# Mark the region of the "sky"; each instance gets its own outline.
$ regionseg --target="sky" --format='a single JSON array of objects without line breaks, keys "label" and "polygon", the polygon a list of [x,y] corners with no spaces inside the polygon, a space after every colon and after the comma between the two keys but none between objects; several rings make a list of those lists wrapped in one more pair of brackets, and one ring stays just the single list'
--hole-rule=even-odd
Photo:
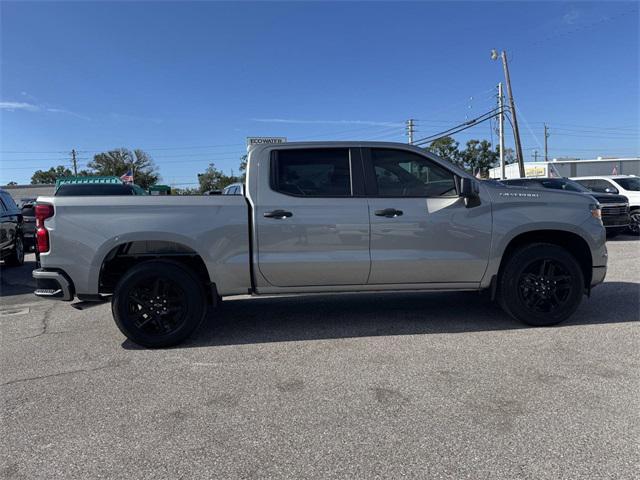
[{"label": "sky", "polygon": [[[97,153],[115,148],[140,148],[152,155],[164,183],[188,187],[211,162],[228,173],[237,171],[247,136],[284,136],[291,140],[384,140],[406,142],[404,120],[416,118],[417,138],[435,134],[496,107],[496,84],[504,79],[501,63],[490,59],[491,48],[507,51],[526,161],[541,159],[544,144],[543,123],[549,125],[549,157],[637,156],[640,152],[639,113],[639,18],[637,2],[474,2],[71,2],[0,2],[0,183],[28,183],[34,170],[70,163],[70,150],[77,149],[80,169]],[[486,122],[454,136],[462,145],[472,137],[497,142],[495,126]],[[511,129],[507,126],[507,146],[513,146]]]}]

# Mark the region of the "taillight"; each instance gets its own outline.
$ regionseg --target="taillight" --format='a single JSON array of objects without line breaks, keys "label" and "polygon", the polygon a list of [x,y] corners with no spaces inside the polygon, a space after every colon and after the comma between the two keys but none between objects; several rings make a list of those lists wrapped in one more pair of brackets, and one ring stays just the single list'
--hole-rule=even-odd
[{"label": "taillight", "polygon": [[36,204],[35,208],[36,236],[36,245],[39,253],[44,253],[48,252],[50,247],[49,240],[49,234],[44,224],[45,220],[53,216],[54,214],[54,208],[52,204]]}]

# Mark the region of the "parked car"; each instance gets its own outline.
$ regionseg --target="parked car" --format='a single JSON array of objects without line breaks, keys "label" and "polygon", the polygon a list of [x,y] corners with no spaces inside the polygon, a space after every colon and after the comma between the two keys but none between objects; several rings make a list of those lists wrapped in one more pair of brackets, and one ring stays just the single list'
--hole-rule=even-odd
[{"label": "parked car", "polygon": [[132,185],[128,184],[106,183],[67,183],[59,186],[55,193],[55,196],[121,196],[136,195],[136,191]]},{"label": "parked car", "polygon": [[6,266],[21,266],[24,262],[23,223],[22,215],[16,203],[9,193],[5,189],[0,189],[0,214],[1,218],[0,237],[0,259],[4,260]]},{"label": "parked car", "polygon": [[216,304],[221,297],[239,294],[274,294],[420,290],[424,291],[485,290],[513,317],[531,325],[552,325],[567,319],[577,308],[585,294],[605,279],[607,261],[606,236],[598,203],[591,196],[557,190],[508,187],[498,182],[481,182],[458,167],[422,149],[405,144],[377,142],[316,142],[259,145],[248,153],[248,176],[244,195],[86,198],[39,197],[36,213],[42,268],[34,271],[38,296],[68,300],[101,301],[110,298],[116,326],[133,342],[154,348],[178,344],[194,331],[205,316],[207,304]]},{"label": "parked car", "polygon": [[610,176],[602,176],[576,177],[572,179],[589,189],[596,192],[619,194],[623,195],[628,198],[630,209],[630,223],[629,230],[636,235],[640,234],[640,177],[632,175],[614,175]]},{"label": "parked car", "polygon": [[594,197],[602,206],[602,221],[606,229],[609,236],[614,236],[628,229],[630,222],[630,212],[628,199],[625,196],[612,193],[598,193],[572,180],[565,178],[524,178],[522,179],[515,179],[501,180],[501,183],[512,186],[518,186],[530,188],[543,188],[568,191],[580,193]]},{"label": "parked car", "polygon": [[244,185],[241,183],[235,183],[229,185],[222,190],[222,195],[243,195],[244,191]]},{"label": "parked car", "polygon": [[21,213],[23,218],[23,239],[25,251],[30,252],[35,250],[35,199],[22,199]]}]

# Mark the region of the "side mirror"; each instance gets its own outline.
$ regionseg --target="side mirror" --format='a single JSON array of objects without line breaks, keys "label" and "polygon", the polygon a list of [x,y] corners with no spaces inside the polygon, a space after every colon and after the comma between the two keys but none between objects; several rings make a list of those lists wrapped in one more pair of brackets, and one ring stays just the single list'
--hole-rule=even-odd
[{"label": "side mirror", "polygon": [[459,196],[463,198],[476,198],[479,194],[479,187],[478,182],[472,179],[464,177],[461,177],[460,180]]}]

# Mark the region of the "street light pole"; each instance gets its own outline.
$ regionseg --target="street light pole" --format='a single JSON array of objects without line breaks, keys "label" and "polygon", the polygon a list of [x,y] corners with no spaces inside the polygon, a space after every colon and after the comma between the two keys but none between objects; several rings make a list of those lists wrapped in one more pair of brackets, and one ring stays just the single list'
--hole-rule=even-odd
[{"label": "street light pole", "polygon": [[505,164],[504,147],[505,149],[504,140],[504,101],[502,89],[502,81],[498,85],[499,122],[499,155],[501,171],[501,180],[506,178]]},{"label": "street light pole", "polygon": [[[516,113],[513,95],[511,85],[507,59],[506,52],[502,51],[500,56],[502,60],[507,90],[507,94],[509,98],[510,107],[512,118],[513,127],[517,161],[519,166],[519,173],[521,178],[525,177],[524,161],[523,156]],[[492,50],[491,57],[495,61],[498,57],[497,50]]]}]

